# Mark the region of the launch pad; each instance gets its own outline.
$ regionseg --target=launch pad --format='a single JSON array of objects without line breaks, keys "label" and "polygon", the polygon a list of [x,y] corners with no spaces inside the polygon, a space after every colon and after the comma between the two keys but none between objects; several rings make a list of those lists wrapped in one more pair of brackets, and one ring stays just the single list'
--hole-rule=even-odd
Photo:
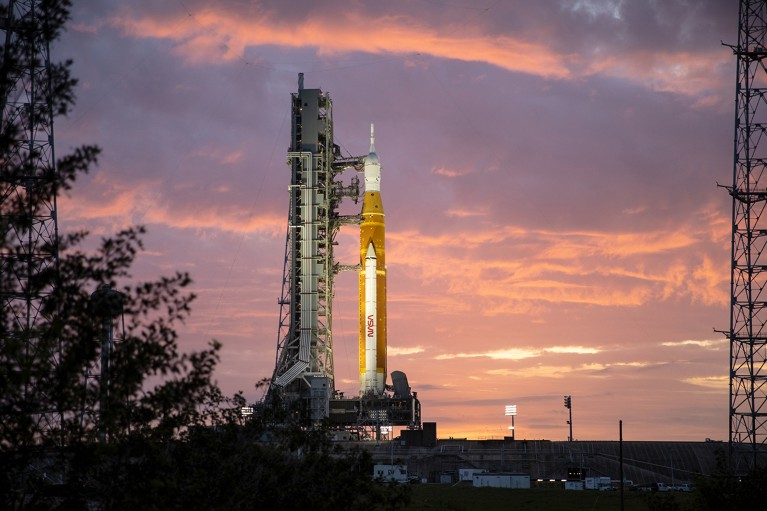
[{"label": "launch pad", "polygon": [[405,426],[411,429],[421,429],[421,411],[420,402],[417,398],[417,392],[412,392],[408,385],[405,374],[396,370],[392,374],[393,389],[381,395],[376,395],[369,393],[356,398],[346,398],[340,395],[329,400],[329,407],[328,424],[333,429],[338,429],[351,432],[359,439],[375,438],[377,440],[382,439],[393,426]]},{"label": "launch pad", "polygon": [[[299,74],[298,91],[291,94],[291,143],[287,153],[291,176],[289,188],[289,207],[275,368],[263,403],[254,409],[261,410],[277,407],[290,411],[290,416],[307,428],[325,423],[332,429],[345,431],[360,438],[374,436],[378,439],[395,425],[421,430],[421,411],[417,393],[411,391],[404,373],[397,371],[391,372],[392,384],[387,386],[386,338],[386,269],[384,255],[384,212],[380,188],[381,166],[374,145],[374,132],[371,124],[370,150],[366,156],[343,156],[333,137],[333,107],[330,95],[319,89],[304,89],[303,74]],[[360,394],[356,397],[346,397],[335,389],[333,350],[333,304],[335,275],[341,271],[359,271],[359,368]],[[335,239],[340,227],[348,224],[360,224],[360,262],[352,265],[340,265],[334,256]],[[363,202],[360,214],[343,216],[338,213],[339,202],[348,198],[357,203],[361,194]],[[347,186],[338,178],[346,171],[355,172]],[[358,172],[364,172],[365,190],[360,194]]]}]

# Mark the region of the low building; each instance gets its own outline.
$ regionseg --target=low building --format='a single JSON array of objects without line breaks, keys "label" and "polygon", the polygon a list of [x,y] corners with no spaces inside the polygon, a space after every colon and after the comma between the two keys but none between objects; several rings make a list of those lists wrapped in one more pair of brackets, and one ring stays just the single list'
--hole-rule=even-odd
[{"label": "low building", "polygon": [[406,465],[382,465],[374,465],[373,478],[389,482],[406,483],[408,482],[408,473]]},{"label": "low building", "polygon": [[530,489],[530,476],[526,474],[494,473],[476,473],[472,478],[474,487],[490,487],[503,488],[526,489]]},{"label": "low building", "polygon": [[601,490],[603,491],[612,489],[612,485],[610,477],[585,477],[585,488],[589,490]]},{"label": "low building", "polygon": [[488,471],[484,469],[472,468],[459,468],[459,481],[473,481],[473,476],[476,474],[486,473]]}]

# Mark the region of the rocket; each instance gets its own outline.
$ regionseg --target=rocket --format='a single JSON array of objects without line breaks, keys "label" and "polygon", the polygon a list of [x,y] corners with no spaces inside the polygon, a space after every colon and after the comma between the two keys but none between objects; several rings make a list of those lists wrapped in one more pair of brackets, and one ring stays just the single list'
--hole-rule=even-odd
[{"label": "rocket", "polygon": [[383,394],[387,374],[386,361],[387,338],[386,333],[386,274],[384,240],[384,213],[380,190],[381,167],[374,145],[374,127],[371,123],[370,150],[364,162],[365,195],[363,199],[360,228],[359,316],[359,375],[361,395],[371,394],[378,396]]}]

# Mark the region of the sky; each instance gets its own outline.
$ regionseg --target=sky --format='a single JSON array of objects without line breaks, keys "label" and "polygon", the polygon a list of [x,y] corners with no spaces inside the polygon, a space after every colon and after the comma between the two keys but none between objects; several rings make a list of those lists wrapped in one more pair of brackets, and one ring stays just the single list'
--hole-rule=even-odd
[{"label": "sky", "polygon": [[[179,331],[182,350],[200,350],[214,337],[224,344],[216,379],[228,395],[241,389],[250,401],[262,398],[254,383],[272,374],[275,362],[290,177],[286,154],[290,140],[290,94],[297,91],[298,72],[305,73],[305,88],[319,88],[331,95],[336,140],[345,155],[367,154],[370,122],[375,122],[386,222],[389,370],[405,371],[422,404],[423,421],[437,422],[438,437],[498,438],[509,434],[505,405],[517,404],[516,438],[566,440],[569,434],[563,396],[572,395],[573,437],[578,440],[616,440],[621,419],[625,440],[727,440],[729,347],[721,330],[729,329],[731,199],[719,185],[732,183],[736,59],[723,43],[737,40],[737,2],[720,0],[325,0],[102,0],[75,3],[67,30],[51,50],[55,60],[74,59],[73,74],[79,79],[76,108],[54,127],[58,157],[83,144],[98,144],[103,151],[98,165],[59,201],[59,229],[65,233],[85,227],[95,239],[136,223],[147,226],[146,247],[133,269],[136,281],[189,270],[197,296],[192,314]],[[336,388],[350,395],[357,392],[357,275],[347,272],[337,276],[333,318]],[[358,264],[358,227],[342,227],[335,252],[340,264]],[[346,200],[340,213],[353,215],[362,206]]]}]

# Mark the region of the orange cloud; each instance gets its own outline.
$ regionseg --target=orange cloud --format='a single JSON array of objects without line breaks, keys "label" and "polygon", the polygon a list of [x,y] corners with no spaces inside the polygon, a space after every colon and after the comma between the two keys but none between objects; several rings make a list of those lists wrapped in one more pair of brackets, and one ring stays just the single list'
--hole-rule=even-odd
[{"label": "orange cloud", "polygon": [[451,209],[446,211],[446,215],[451,217],[464,218],[474,217],[487,216],[487,211],[481,210],[455,209]]},{"label": "orange cloud", "polygon": [[700,377],[692,377],[683,379],[682,381],[698,386],[719,390],[726,390],[729,386],[729,378],[726,376],[704,376]]},{"label": "orange cloud", "polygon": [[594,347],[572,346],[554,346],[540,349],[526,348],[510,348],[480,352],[469,352],[449,354],[444,354],[433,357],[437,360],[449,360],[457,358],[478,358],[482,357],[497,360],[520,360],[542,356],[547,353],[560,354],[598,354],[601,350]]},{"label": "orange cloud", "polygon": [[535,365],[536,366],[527,367],[513,370],[507,369],[487,370],[486,374],[494,376],[510,376],[522,378],[563,378],[572,372],[572,366],[566,366]]},{"label": "orange cloud", "polygon": [[540,355],[540,350],[521,348],[508,348],[508,349],[489,351],[487,352],[471,353],[442,354],[435,357],[438,360],[447,360],[457,358],[471,358],[484,357],[499,360],[519,360],[527,358],[535,357]]},{"label": "orange cloud", "polygon": [[284,217],[274,214],[256,215],[237,207],[221,206],[217,204],[196,204],[194,208],[185,209],[169,203],[158,191],[158,185],[154,182],[133,183],[130,187],[109,182],[102,172],[93,181],[101,189],[99,193],[79,196],[75,199],[65,196],[59,200],[60,208],[67,213],[67,220],[74,223],[86,220],[106,220],[111,219],[121,225],[136,224],[159,224],[169,227],[183,229],[206,229],[245,234],[259,233],[271,237],[284,237],[286,221]]},{"label": "orange cloud", "polygon": [[646,362],[617,362],[615,363],[587,363],[576,365],[552,365],[540,364],[512,369],[497,369],[485,371],[485,374],[496,376],[526,378],[553,378],[558,379],[572,376],[574,372],[585,373],[583,376],[595,378],[602,378],[607,377],[602,372],[610,368],[628,368],[647,367],[653,365],[665,365],[663,364],[653,364]]},{"label": "orange cloud", "polygon": [[545,351],[550,353],[565,354],[596,354],[601,351],[597,348],[593,347],[575,346],[553,346],[555,347],[546,348]]},{"label": "orange cloud", "polygon": [[414,19],[401,16],[384,16],[371,21],[367,15],[348,9],[342,17],[335,16],[332,20],[314,16],[308,19],[275,20],[265,9],[257,12],[252,8],[247,15],[229,10],[202,10],[191,17],[181,17],[177,20],[155,19],[127,12],[112,18],[110,22],[131,36],[169,39],[178,42],[177,51],[192,62],[242,59],[246,47],[252,46],[275,45],[294,48],[315,47],[321,55],[362,51],[375,54],[387,53],[405,55],[420,53],[457,60],[485,62],[505,69],[555,78],[566,78],[571,74],[565,65],[568,56],[548,49],[544,46],[503,35],[474,35],[463,33],[459,35],[448,27],[440,27],[443,31]]},{"label": "orange cloud", "polygon": [[387,356],[393,356],[410,355],[424,352],[425,350],[422,346],[406,347],[397,347],[389,345],[387,348]]},{"label": "orange cloud", "polygon": [[143,13],[126,10],[110,19],[110,23],[132,37],[169,39],[177,43],[176,50],[192,63],[243,59],[246,48],[273,45],[292,48],[316,48],[319,55],[331,55],[358,52],[411,56],[421,54],[441,58],[471,62],[483,62],[506,70],[556,79],[574,79],[595,75],[612,76],[637,82],[657,91],[700,96],[701,107],[721,102],[712,90],[719,90],[718,76],[712,76],[711,70],[728,64],[731,59],[724,51],[698,52],[675,51],[657,52],[620,50],[620,54],[614,55],[603,49],[576,54],[555,50],[547,40],[526,40],[512,34],[492,34],[480,26],[464,26],[459,32],[451,25],[433,25],[430,19],[423,20],[403,15],[381,16],[371,21],[369,13],[355,11],[352,5],[341,15],[323,18],[321,10],[306,18],[293,18],[288,21],[281,21],[260,4],[249,4],[246,12],[205,7],[191,16],[180,13],[176,19],[151,18]]},{"label": "orange cloud", "polygon": [[[701,303],[715,305],[726,299],[726,283],[730,277],[704,252],[691,258],[690,249],[710,242],[711,232],[718,229],[718,217],[709,217],[714,226],[700,225],[696,214],[694,226],[682,225],[673,231],[622,232],[526,230],[518,226],[488,227],[465,232],[428,235],[412,230],[387,233],[391,267],[400,267],[425,285],[447,290],[431,294],[441,296],[462,296],[485,316],[531,312],[545,304],[566,303],[632,307],[682,296]],[[509,258],[486,255],[498,252],[499,247],[516,247]]]},{"label": "orange cloud", "polygon": [[285,232],[285,220],[284,216],[272,215],[248,216],[245,211],[233,209],[221,211],[214,207],[208,209],[205,214],[201,214],[199,209],[184,211],[162,207],[154,209],[146,215],[144,222],[160,224],[170,227],[184,229],[210,229],[243,234],[261,233],[271,237],[283,237]]},{"label": "orange cloud", "polygon": [[713,340],[687,340],[671,342],[665,342],[661,343],[661,346],[668,347],[683,347],[688,348],[691,346],[699,347],[711,351],[721,351],[728,348],[729,342],[727,339],[717,339]]}]

